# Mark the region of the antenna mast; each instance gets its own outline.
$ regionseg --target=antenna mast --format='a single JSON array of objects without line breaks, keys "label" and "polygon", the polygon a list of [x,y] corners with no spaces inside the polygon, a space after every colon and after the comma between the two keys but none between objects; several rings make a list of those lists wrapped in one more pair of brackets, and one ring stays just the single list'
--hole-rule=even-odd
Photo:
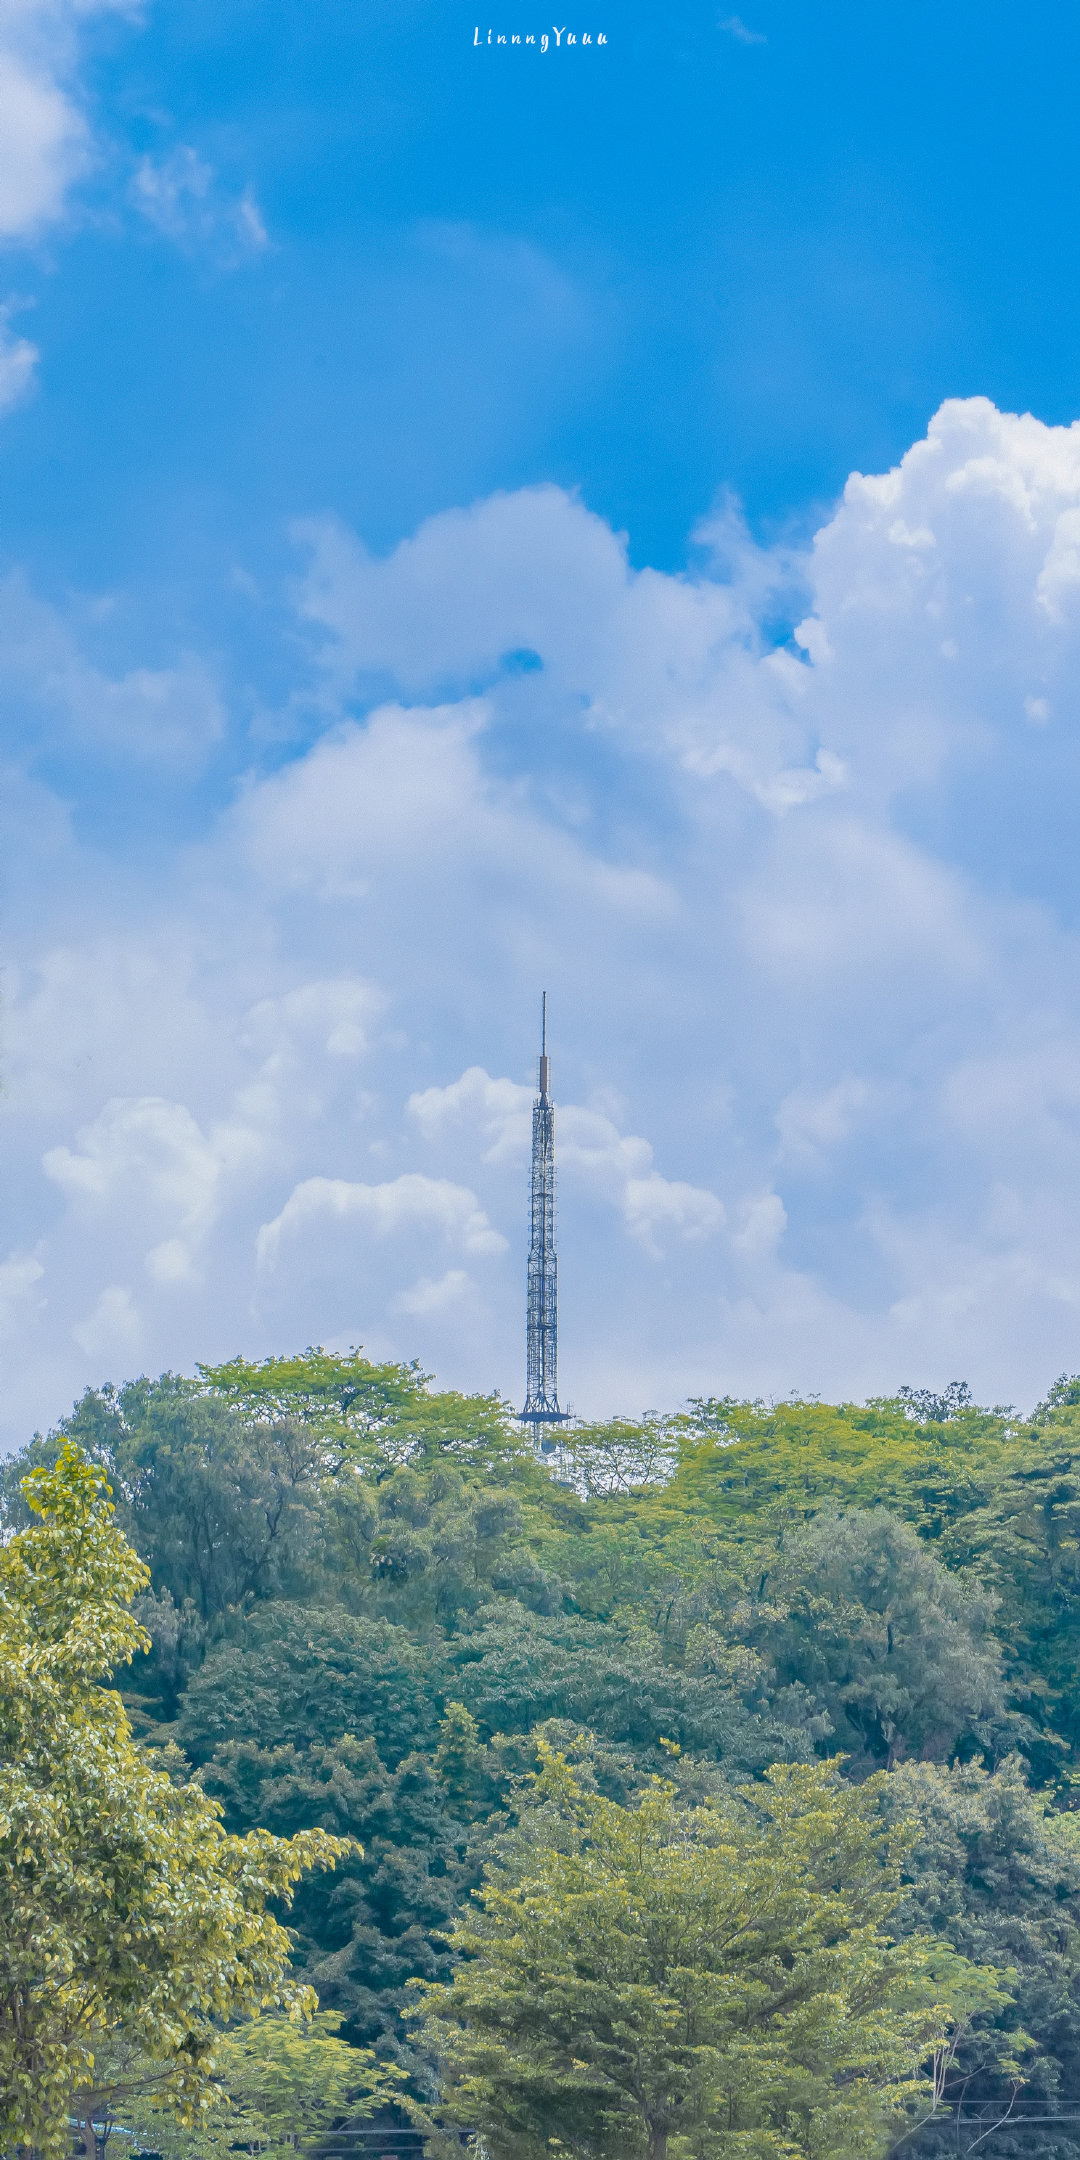
[{"label": "antenna mast", "polygon": [[520,1420],[532,1425],[537,1438],[541,1426],[565,1423],[568,1415],[559,1408],[557,1389],[557,1260],[555,1248],[555,1187],[554,1108],[549,1095],[549,1063],[546,1044],[546,991],[542,998],[541,1053],[539,1063],[539,1090],[533,1106],[531,1181],[531,1228],[527,1272],[527,1398]]}]

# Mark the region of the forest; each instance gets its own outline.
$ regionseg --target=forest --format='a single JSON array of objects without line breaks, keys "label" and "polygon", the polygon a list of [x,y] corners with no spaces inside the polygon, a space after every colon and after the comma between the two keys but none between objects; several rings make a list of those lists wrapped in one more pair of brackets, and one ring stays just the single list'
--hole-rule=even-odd
[{"label": "forest", "polygon": [[[696,1399],[676,1414],[569,1427],[538,1451],[500,1398],[441,1392],[419,1368],[315,1350],[90,1390],[61,1426],[0,1466],[3,1555],[27,1551],[43,1506],[64,1529],[58,1474],[98,1480],[85,1504],[142,1563],[115,1594],[138,1637],[111,1651],[134,1752],[234,1839],[310,1840],[267,1894],[288,1934],[287,1971],[302,2013],[233,2032],[228,2136],[207,2117],[141,2137],[165,2156],[284,2150],[301,2131],[370,2114],[421,2126],[435,2155],[474,2135],[490,2160],[710,2160],[972,2152],[1069,2160],[1080,2154],[1080,1378],[1061,1377],[1031,1414],[913,1387],[865,1405]],[[0,1806],[0,1921],[9,1829]]]}]

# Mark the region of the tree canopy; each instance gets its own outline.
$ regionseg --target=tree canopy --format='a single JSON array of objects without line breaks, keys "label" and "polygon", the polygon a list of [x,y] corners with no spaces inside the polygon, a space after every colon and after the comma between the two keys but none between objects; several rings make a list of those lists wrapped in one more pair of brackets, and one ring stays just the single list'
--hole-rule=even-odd
[{"label": "tree canopy", "polygon": [[[657,1881],[685,1846],[709,1869],[722,1824],[736,1870],[763,1866],[777,1794],[826,1794],[850,1895],[874,1882],[876,1940],[939,1992],[878,2009],[917,2021],[866,2070],[824,2050],[804,2063],[806,2105],[780,2079],[759,2121],[728,2068],[731,2152],[805,2151],[833,2082],[862,2096],[851,2148],[929,2160],[967,2149],[1029,2160],[1080,2156],[1080,1726],[1080,1380],[1062,1376],[1030,1415],[976,1405],[961,1383],[860,1405],[699,1398],[677,1413],[573,1427],[548,1455],[534,1453],[498,1397],[441,1393],[418,1368],[318,1350],[90,1390],[61,1427],[0,1468],[0,1580],[2,1869],[8,2047],[28,2001],[69,2097],[91,2051],[105,2120],[110,2090],[132,2123],[139,2084],[164,2160],[217,2160],[220,2141],[273,2151],[272,2086],[293,2074],[299,2122],[317,2051],[342,2110],[414,2108],[451,2129],[479,2028],[411,2016],[418,1981],[460,2005],[490,1903],[534,1876],[552,1909],[608,1822],[608,1917],[618,1909],[619,1839],[658,1807]],[[669,2160],[720,2152],[718,2116],[670,2125]],[[233,1924],[255,1933],[221,1998],[199,1994]],[[198,1917],[187,1978],[171,1963],[183,1876]],[[942,2048],[917,2062],[919,2019],[937,2007],[953,2020]],[[534,1783],[543,1749],[579,1791],[558,1805]],[[516,2160],[518,2128],[490,2113],[489,2160]],[[177,2053],[149,2050],[143,2005],[159,2031],[185,2034]],[[904,2100],[931,2076],[938,2103],[920,2122]],[[850,1807],[868,1872],[839,1834]],[[165,2102],[193,2116],[168,2144]],[[145,1939],[151,1885],[160,1953]],[[836,2151],[849,2130],[825,2114]]]},{"label": "tree canopy", "polygon": [[145,1644],[144,1632],[129,1610],[148,1573],[114,1523],[103,1475],[67,1440],[53,1470],[38,1469],[25,1480],[25,1497],[37,1521],[0,1549],[0,2139],[59,2155],[68,2145],[68,2113],[95,2081],[95,2051],[115,2034],[140,2044],[161,2066],[163,2091],[181,2116],[193,2117],[212,2095],[215,2045],[223,2024],[272,2003],[302,2010],[312,2005],[310,1990],[289,1972],[289,1937],[267,1906],[271,1898],[287,1901],[305,1868],[332,1865],[347,1846],[316,1828],[283,1840],[259,1829],[240,1839],[223,1830],[218,1806],[167,1757],[158,1761],[134,1745],[121,1698],[104,1683]]},{"label": "tree canopy", "polygon": [[562,1757],[544,1748],[515,1846],[488,1867],[477,1910],[457,1922],[452,1938],[462,1957],[451,1982],[422,1989],[430,2039],[446,2056],[441,2110],[510,2160],[544,2160],[554,2150],[585,2160],[666,2160],[670,2142],[707,2160],[743,2155],[849,2160],[881,2152],[884,2131],[934,2103],[922,2065],[944,2052],[971,1996],[1003,2000],[994,1975],[942,1957],[932,1937],[917,1931],[898,1944],[889,1925],[900,1896],[898,1863],[875,1821],[876,1788],[845,1785],[831,1764],[774,1769],[763,1784],[686,1809],[671,1786],[654,1779],[630,1807],[586,1790]]}]

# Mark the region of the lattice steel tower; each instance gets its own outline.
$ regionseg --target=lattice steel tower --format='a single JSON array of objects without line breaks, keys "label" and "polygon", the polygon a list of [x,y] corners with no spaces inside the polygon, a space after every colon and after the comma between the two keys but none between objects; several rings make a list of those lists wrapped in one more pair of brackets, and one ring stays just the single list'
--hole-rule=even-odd
[{"label": "lattice steel tower", "polygon": [[546,1049],[546,991],[542,1003],[542,1041],[539,1065],[539,1091],[532,1110],[531,1229],[527,1271],[527,1399],[520,1418],[536,1427],[566,1423],[567,1414],[559,1408],[557,1389],[557,1261],[555,1247],[555,1185],[554,1108],[549,1095],[549,1061]]}]

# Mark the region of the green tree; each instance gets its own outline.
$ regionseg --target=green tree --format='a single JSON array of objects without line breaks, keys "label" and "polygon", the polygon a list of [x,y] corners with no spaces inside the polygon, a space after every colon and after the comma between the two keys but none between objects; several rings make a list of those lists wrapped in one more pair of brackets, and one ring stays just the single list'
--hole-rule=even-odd
[{"label": "green tree", "polygon": [[1000,1648],[992,1632],[996,1600],[980,1584],[949,1571],[908,1525],[884,1508],[839,1513],[827,1506],[789,1535],[771,1557],[762,1561],[752,1595],[741,1600],[731,1615],[732,1632],[768,1666],[770,1694],[796,1687],[828,1715],[831,1744],[849,1754],[857,1770],[888,1766],[907,1755],[946,1759],[961,1745],[1003,1748],[1010,1730],[1002,1681]]},{"label": "green tree", "polygon": [[828,1724],[791,1687],[775,1715],[766,1702],[752,1706],[760,1664],[746,1651],[725,1669],[703,1655],[700,1670],[685,1671],[664,1659],[663,1644],[649,1628],[597,1623],[575,1615],[537,1616],[508,1601],[481,1612],[473,1629],[454,1640],[447,1659],[456,1670],[454,1689],[488,1735],[524,1733],[554,1717],[569,1719],[613,1741],[635,1747],[656,1767],[658,1749],[665,1740],[745,1769],[762,1770],[770,1761],[809,1756]]},{"label": "green tree", "polygon": [[1054,1777],[1066,1750],[1080,1749],[1080,1430],[1080,1407],[1071,1401],[1072,1383],[1058,1382],[1033,1429],[1024,1431],[988,1483],[984,1502],[951,1526],[945,1547],[953,1562],[971,1565],[999,1598],[997,1623],[1014,1687],[1030,1717],[1044,1729],[1045,1745],[1033,1758],[1041,1776]]},{"label": "green tree", "polygon": [[223,2024],[272,2004],[310,2010],[314,1997],[289,1975],[289,1936],[267,1909],[270,1898],[287,1901],[305,1868],[333,1865],[348,1846],[318,1830],[285,1841],[260,1830],[242,1839],[225,1833],[217,1804],[184,1777],[180,1758],[163,1761],[136,1747],[120,1697],[104,1683],[148,1641],[129,1608],[148,1573],[115,1524],[105,1476],[68,1440],[54,1468],[31,1474],[23,1490],[36,1521],[0,1549],[0,2146],[32,2145],[45,2155],[62,2154],[79,2091],[93,2088],[95,2050],[115,2038],[142,2048],[162,2066],[163,2089],[180,2115],[194,2116],[213,2097],[214,2050]]},{"label": "green tree", "polygon": [[268,2014],[223,2035],[216,2052],[216,2103],[195,2126],[180,2125],[162,2093],[159,2073],[144,2059],[116,2060],[114,2083],[103,2082],[95,2096],[94,2122],[106,2127],[122,2120],[124,2137],[168,2160],[226,2160],[238,2153],[262,2156],[262,2160],[288,2160],[347,2113],[351,2121],[362,2119],[394,2096],[404,2077],[395,2067],[377,2063],[370,2051],[348,2046],[337,2037],[340,2017],[321,2011],[308,2019]]},{"label": "green tree", "polygon": [[348,2040],[377,2046],[380,2056],[416,2064],[416,2051],[399,2024],[409,1979],[443,1977],[450,1969],[445,1933],[479,1874],[473,1850],[475,1824],[498,1808],[505,1779],[500,1755],[479,1743],[467,1711],[451,1704],[430,1752],[407,1754],[388,1770],[373,1741],[345,1735],[332,1744],[259,1748],[248,1740],[220,1746],[202,1774],[205,1786],[222,1801],[228,1826],[241,1830],[255,1822],[283,1834],[309,1824],[361,1841],[333,1878],[315,1878],[302,1886],[296,1899],[294,1955],[324,2002],[344,2015]]},{"label": "green tree", "polygon": [[667,1504],[685,1506],[746,1538],[773,1524],[808,1519],[826,1504],[843,1510],[885,1504],[933,1540],[952,1522],[984,1501],[1016,1443],[1019,1423],[1009,1414],[969,1406],[938,1421],[924,1419],[918,1407],[901,1398],[837,1405],[795,1399],[770,1405],[726,1399],[698,1399],[671,1422],[679,1443],[679,1465],[665,1497]]},{"label": "green tree", "polygon": [[535,1473],[534,1455],[507,1406],[498,1395],[465,1396],[453,1391],[430,1391],[430,1377],[416,1364],[372,1364],[357,1347],[348,1353],[331,1353],[318,1346],[297,1355],[252,1362],[238,1356],[220,1365],[197,1367],[205,1387],[249,1416],[275,1422],[296,1420],[319,1439],[330,1468],[349,1461],[379,1474],[413,1461],[449,1455],[483,1470],[499,1464]]},{"label": "green tree", "polygon": [[104,1466],[113,1484],[122,1526],[151,1568],[155,1590],[167,1590],[180,1608],[189,1602],[204,1623],[248,1599],[292,1595],[308,1586],[321,1567],[319,1490],[323,1463],[315,1437],[297,1419],[280,1418],[258,1424],[183,1376],[165,1374],[158,1381],[137,1380],[121,1388],[87,1392],[61,1430]]},{"label": "green tree", "polygon": [[928,1932],[976,1964],[1012,1968],[1011,2001],[984,2009],[960,2035],[943,2083],[943,2113],[901,2149],[912,2160],[941,2160],[967,2152],[1009,2153],[1025,2160],[1077,2160],[1080,2136],[1080,1816],[1057,1813],[1025,1784],[1020,1761],[1013,1756],[992,1773],[977,1762],[949,1767],[909,1762],[877,1785],[885,1819],[904,1821],[916,1831],[903,1865],[905,1892],[896,1917],[902,1929]]},{"label": "green tree", "polygon": [[512,1852],[489,1870],[476,1913],[459,1921],[452,1937],[462,1960],[451,1983],[422,1989],[429,2035],[445,2061],[442,2117],[478,2131],[493,2160],[540,2160],[561,2153],[579,2160],[663,2160],[668,2151],[707,2160],[784,2155],[843,2160],[882,2153],[891,2125],[932,2092],[920,2066],[944,2046],[964,1991],[1001,1998],[996,1979],[952,1960],[944,1993],[928,1940],[917,1934],[898,1946],[889,1929],[900,1891],[896,1855],[874,1820],[876,1789],[845,1787],[832,1765],[773,1770],[765,1786],[680,1810],[673,1790],[655,1780],[636,1805],[625,1807],[583,1789],[562,1758],[548,1751]]},{"label": "green tree", "polygon": [[673,1472],[677,1458],[677,1447],[670,1419],[649,1416],[637,1421],[622,1419],[572,1425],[560,1436],[558,1445],[563,1466],[577,1486],[590,1496],[612,1493],[631,1494],[647,1485],[663,1484]]},{"label": "green tree", "polygon": [[200,1764],[224,1741],[249,1739],[263,1746],[337,1741],[345,1732],[376,1738],[383,1754],[395,1760],[434,1732],[440,1709],[441,1660],[412,1639],[406,1630],[383,1619],[353,1614],[339,1606],[301,1606],[282,1600],[261,1605],[235,1622],[232,1636],[214,1647],[186,1689],[176,1730],[181,1745]]},{"label": "green tree", "polygon": [[139,1679],[140,1707],[150,1719],[173,1719],[180,1694],[224,1615],[256,1600],[310,1593],[328,1574],[327,1545],[334,1542],[325,1520],[323,1467],[318,1439],[295,1421],[255,1422],[183,1376],[168,1374],[86,1392],[60,1430],[0,1467],[0,1524],[11,1532],[30,1519],[21,1483],[28,1470],[53,1465],[65,1438],[71,1438],[105,1471],[113,1494],[118,1522],[150,1569],[150,1586],[139,1607],[154,1646]]}]

